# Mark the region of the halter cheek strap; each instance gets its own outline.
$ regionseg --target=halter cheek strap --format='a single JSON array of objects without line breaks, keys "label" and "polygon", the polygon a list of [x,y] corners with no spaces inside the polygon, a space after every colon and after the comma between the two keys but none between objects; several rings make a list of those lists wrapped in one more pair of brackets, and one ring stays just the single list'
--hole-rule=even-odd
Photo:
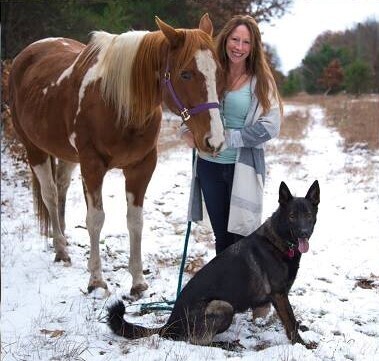
[{"label": "halter cheek strap", "polygon": [[194,107],[189,109],[184,106],[178,97],[173,87],[171,80],[171,74],[169,70],[168,60],[167,62],[166,68],[163,79],[164,83],[168,89],[177,107],[181,117],[184,123],[189,120],[191,116],[210,109],[215,108],[219,108],[219,102],[202,103]]}]

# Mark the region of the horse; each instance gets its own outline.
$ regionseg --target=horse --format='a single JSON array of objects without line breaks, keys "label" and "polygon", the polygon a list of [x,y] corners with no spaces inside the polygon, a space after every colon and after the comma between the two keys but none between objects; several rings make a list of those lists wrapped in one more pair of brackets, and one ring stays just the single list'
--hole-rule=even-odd
[{"label": "horse", "polygon": [[141,240],[143,225],[143,210],[144,196],[157,162],[157,144],[162,116],[163,102],[172,112],[179,115],[194,135],[196,148],[211,155],[224,147],[224,131],[219,111],[217,74],[221,70],[214,51],[212,38],[213,26],[209,16],[204,14],[197,29],[177,29],[155,17],[159,31],[130,31],[117,35],[101,31],[94,31],[87,45],[68,38],[48,38],[34,42],[19,53],[13,62],[9,77],[10,107],[14,128],[25,148],[33,179],[33,196],[41,233],[52,236],[56,262],[62,261],[66,265],[71,265],[71,260],[66,247],[68,243],[64,234],[66,195],[74,168],[79,163],[87,208],[86,225],[90,240],[89,273],[88,294],[98,287],[108,291],[107,283],[103,280],[99,246],[99,239],[105,218],[102,199],[102,182],[107,171],[114,168],[122,169],[125,179],[127,210],[126,218],[130,247],[129,270],[132,277],[131,295],[139,298],[148,287],[144,277],[141,255]]}]

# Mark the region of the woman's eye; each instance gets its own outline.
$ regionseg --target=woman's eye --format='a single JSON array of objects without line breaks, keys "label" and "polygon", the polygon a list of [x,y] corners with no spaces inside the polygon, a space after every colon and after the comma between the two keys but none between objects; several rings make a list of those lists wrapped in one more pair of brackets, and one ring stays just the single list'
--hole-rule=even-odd
[{"label": "woman's eye", "polygon": [[182,79],[186,80],[190,80],[192,77],[192,73],[189,71],[182,71],[180,75]]}]

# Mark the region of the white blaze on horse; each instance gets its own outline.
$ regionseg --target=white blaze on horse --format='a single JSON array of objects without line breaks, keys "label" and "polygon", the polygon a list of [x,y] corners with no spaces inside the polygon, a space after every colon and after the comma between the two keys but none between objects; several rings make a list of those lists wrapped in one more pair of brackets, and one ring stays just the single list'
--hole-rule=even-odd
[{"label": "white blaze on horse", "polygon": [[194,135],[197,148],[208,153],[213,153],[223,146],[224,139],[223,126],[219,115],[215,73],[219,71],[212,43],[212,24],[207,14],[201,18],[199,29],[175,29],[157,18],[158,32],[133,31],[115,35],[104,32],[94,32],[88,46],[67,38],[50,38],[33,43],[23,50],[14,60],[10,75],[10,104],[14,126],[26,149],[34,180],[34,196],[42,232],[47,233],[51,227],[56,256],[55,261],[71,262],[66,246],[65,227],[65,203],[72,172],[76,164],[80,164],[87,209],[86,223],[90,238],[90,254],[88,265],[90,276],[88,287],[89,292],[98,287],[107,289],[107,285],[103,279],[99,249],[99,239],[104,220],[102,197],[102,183],[106,172],[113,168],[123,169],[127,198],[127,223],[130,241],[129,270],[132,276],[131,294],[138,296],[148,288],[143,275],[141,255],[141,239],[143,223],[143,204],[145,192],[157,162],[157,143],[162,115],[161,103],[165,102],[172,112],[180,115]]}]

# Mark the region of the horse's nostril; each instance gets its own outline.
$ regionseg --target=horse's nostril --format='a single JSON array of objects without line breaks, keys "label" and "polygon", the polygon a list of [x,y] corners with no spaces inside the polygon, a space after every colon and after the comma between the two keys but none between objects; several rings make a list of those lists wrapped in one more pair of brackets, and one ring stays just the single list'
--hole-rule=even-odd
[{"label": "horse's nostril", "polygon": [[205,145],[210,151],[213,154],[220,152],[223,148],[223,144],[225,143],[220,143],[220,145],[216,147],[210,143],[210,137],[206,137],[205,140]]}]

